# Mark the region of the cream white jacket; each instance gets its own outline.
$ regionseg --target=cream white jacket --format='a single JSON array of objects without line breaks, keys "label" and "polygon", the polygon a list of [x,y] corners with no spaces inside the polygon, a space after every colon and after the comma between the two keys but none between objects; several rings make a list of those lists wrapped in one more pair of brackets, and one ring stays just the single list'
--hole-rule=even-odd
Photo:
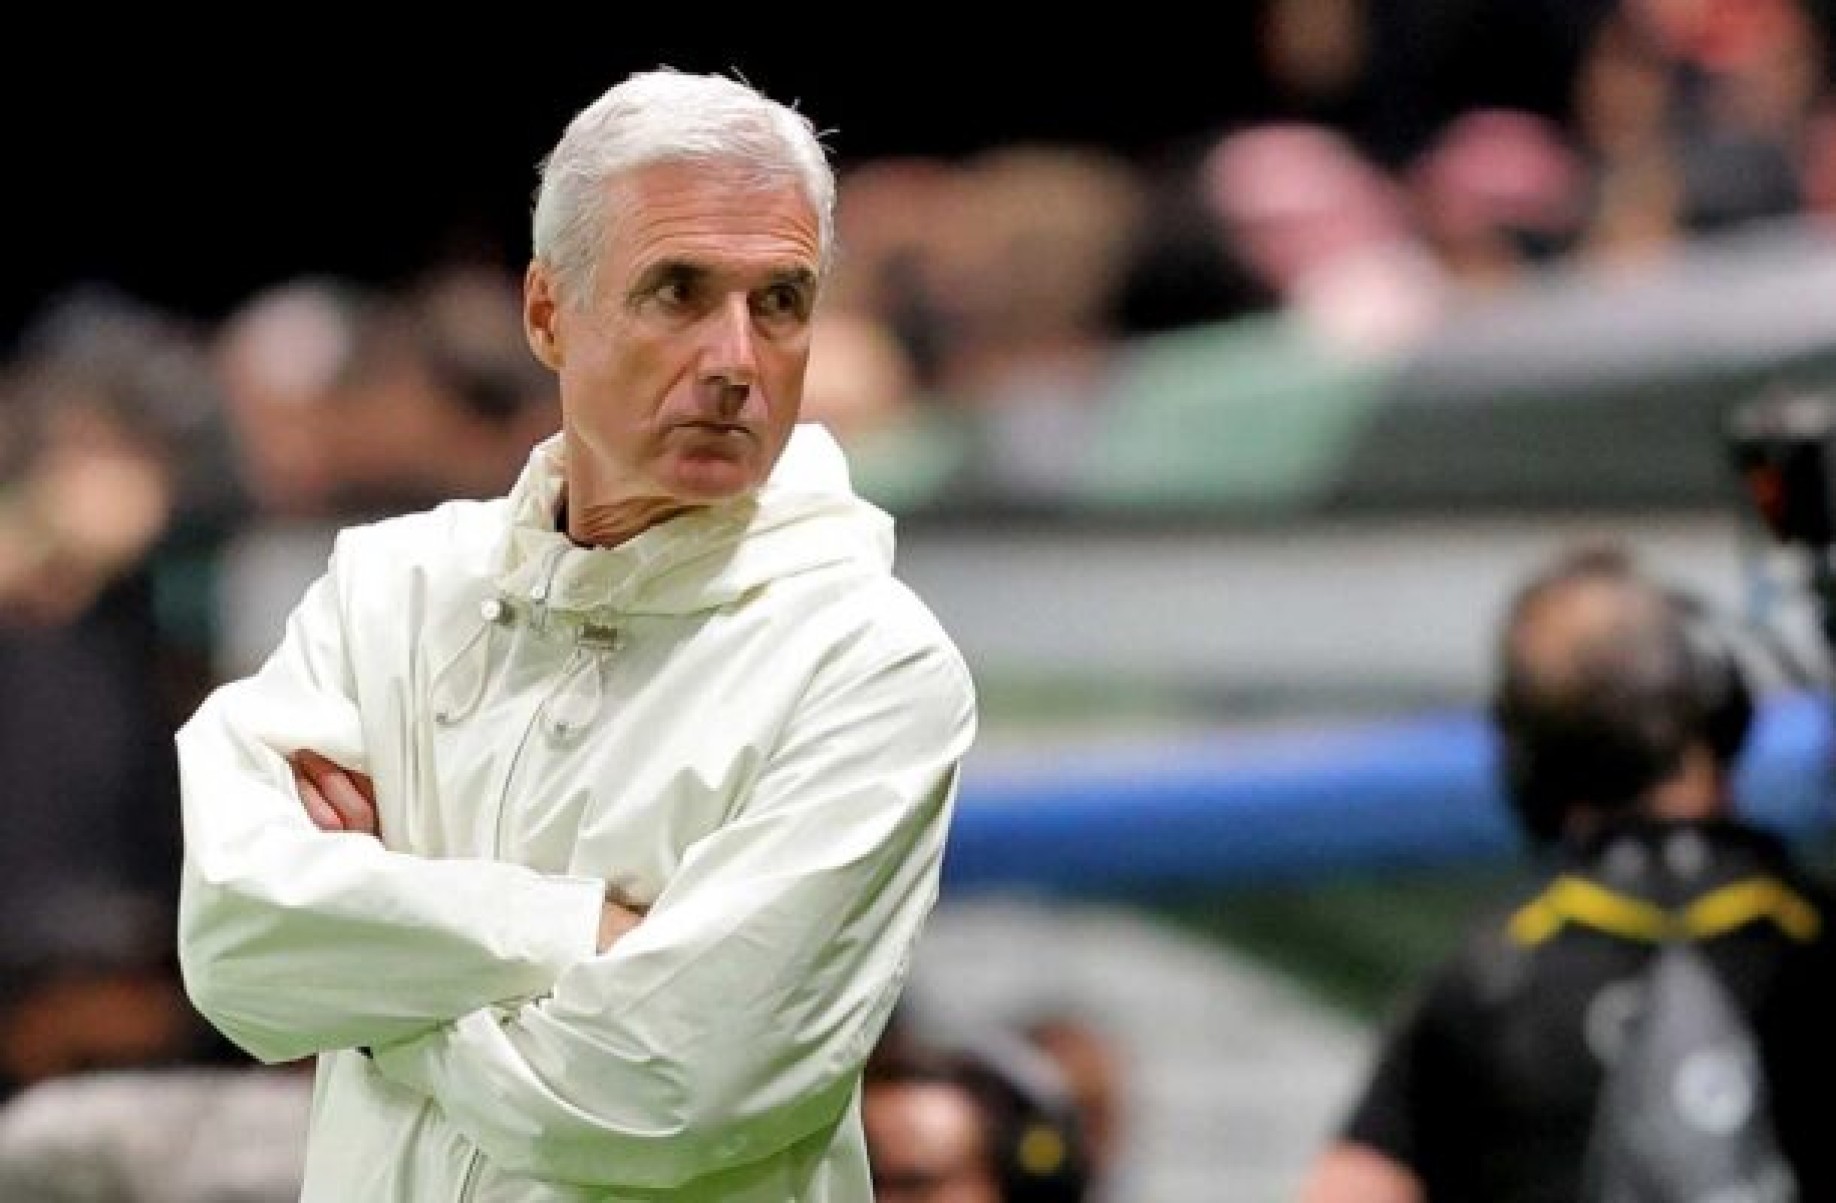
[{"label": "cream white jacket", "polygon": [[[857,1112],[859,1069],[900,991],[914,943],[935,896],[958,768],[976,726],[971,679],[954,647],[922,603],[891,575],[891,520],[850,492],[842,453],[818,427],[801,427],[758,498],[679,516],[614,549],[579,549],[553,529],[562,481],[558,438],[540,446],[508,499],[459,503],[346,531],[265,668],[214,693],[179,733],[186,851],[179,938],[186,984],[200,1010],[244,1049],[268,1062],[320,1054],[303,1199],[320,1203],[530,1203],[561,1200],[729,1200],[735,1203],[864,1203],[872,1197]],[[316,831],[301,806],[285,756],[304,747],[373,776],[383,837]],[[606,892],[651,909],[641,925],[603,956],[594,947]]]}]

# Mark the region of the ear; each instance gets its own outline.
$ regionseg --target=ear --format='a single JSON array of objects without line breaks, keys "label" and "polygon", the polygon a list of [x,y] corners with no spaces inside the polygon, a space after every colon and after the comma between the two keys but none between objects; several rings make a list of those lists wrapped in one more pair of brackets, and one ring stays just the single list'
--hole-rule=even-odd
[{"label": "ear", "polygon": [[552,270],[542,260],[532,260],[526,271],[524,285],[524,324],[527,341],[536,358],[551,370],[559,370],[564,360],[558,324],[560,306]]}]

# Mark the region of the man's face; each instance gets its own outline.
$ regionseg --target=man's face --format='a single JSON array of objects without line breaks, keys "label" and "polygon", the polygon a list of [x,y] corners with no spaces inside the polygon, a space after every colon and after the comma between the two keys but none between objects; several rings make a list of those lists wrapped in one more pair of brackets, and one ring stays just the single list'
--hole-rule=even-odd
[{"label": "man's face", "polygon": [[890,1083],[873,1086],[863,1100],[863,1124],[870,1158],[876,1203],[1001,1203],[1001,1194],[974,1101],[960,1089],[944,1083]]},{"label": "man's face", "polygon": [[749,494],[766,480],[798,419],[821,259],[819,215],[793,182],[762,186],[727,169],[672,163],[643,168],[608,187],[608,231],[591,296],[561,300],[546,264],[532,264],[526,283],[526,321],[535,353],[558,373],[567,452],[569,498],[587,506],[671,510]]}]

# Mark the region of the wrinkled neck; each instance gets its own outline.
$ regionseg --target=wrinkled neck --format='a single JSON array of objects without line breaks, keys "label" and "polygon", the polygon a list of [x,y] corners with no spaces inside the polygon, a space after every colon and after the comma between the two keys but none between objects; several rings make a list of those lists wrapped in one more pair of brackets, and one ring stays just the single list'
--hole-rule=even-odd
[{"label": "wrinkled neck", "polygon": [[576,506],[564,488],[556,519],[556,528],[580,547],[614,548],[659,524],[698,507],[659,499],[640,499],[595,505],[591,503]]}]

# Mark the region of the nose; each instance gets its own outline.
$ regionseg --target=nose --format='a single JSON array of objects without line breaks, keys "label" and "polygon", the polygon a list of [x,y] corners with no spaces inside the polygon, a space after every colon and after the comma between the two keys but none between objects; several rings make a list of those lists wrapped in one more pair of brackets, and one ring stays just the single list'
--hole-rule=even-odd
[{"label": "nose", "polygon": [[710,318],[709,341],[705,350],[701,381],[725,416],[730,416],[743,405],[757,379],[758,366],[749,299],[742,293],[729,298]]}]

